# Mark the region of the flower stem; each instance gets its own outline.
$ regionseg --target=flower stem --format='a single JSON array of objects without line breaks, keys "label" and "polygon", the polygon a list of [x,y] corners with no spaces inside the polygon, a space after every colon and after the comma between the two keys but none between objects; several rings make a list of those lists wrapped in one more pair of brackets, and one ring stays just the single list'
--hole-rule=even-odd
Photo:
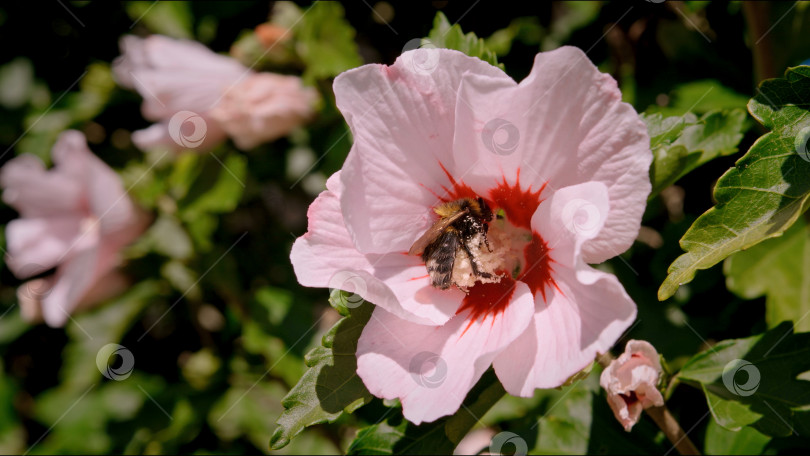
[{"label": "flower stem", "polygon": [[743,13],[748,27],[749,37],[751,41],[754,67],[755,71],[756,84],[765,79],[774,78],[778,76],[773,56],[773,46],[771,38],[769,35],[770,15],[771,5],[766,2],[742,2]]},{"label": "flower stem", "polygon": [[681,455],[699,455],[701,454],[683,430],[680,425],[665,406],[659,407],[651,407],[646,409],[647,414],[651,417],[665,434],[669,440]]}]

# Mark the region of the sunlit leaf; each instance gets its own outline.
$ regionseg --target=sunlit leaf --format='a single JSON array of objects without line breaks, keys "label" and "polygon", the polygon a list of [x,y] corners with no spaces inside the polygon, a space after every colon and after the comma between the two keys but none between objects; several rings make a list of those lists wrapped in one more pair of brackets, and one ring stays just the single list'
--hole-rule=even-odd
[{"label": "sunlit leaf", "polygon": [[477,36],[472,32],[464,34],[461,28],[458,24],[451,25],[447,18],[442,12],[438,12],[434,19],[433,27],[429,33],[427,39],[432,46],[439,48],[453,49],[464,53],[470,56],[477,57],[493,65],[498,65],[496,54],[487,48],[485,41]]},{"label": "sunlit leaf", "polygon": [[192,17],[189,2],[161,2],[133,1],[125,4],[127,13],[134,22],[133,25],[141,23],[154,32],[178,38],[184,38],[189,39],[193,37],[192,28]]},{"label": "sunlit leaf", "polygon": [[729,290],[746,299],[752,299],[766,295],[766,317],[769,327],[773,327],[786,320],[794,321],[796,331],[810,331],[810,318],[805,318],[810,312],[810,227],[801,217],[783,236],[765,241],[749,249],[735,254],[725,260],[724,269]]},{"label": "sunlit leaf", "polygon": [[714,192],[717,205],[699,217],[681,239],[681,247],[687,252],[676,259],[669,268],[669,274],[659,289],[659,299],[663,300],[673,295],[681,284],[691,281],[698,270],[711,267],[735,252],[752,246],[768,238],[779,235],[789,228],[810,205],[810,158],[806,143],[810,135],[810,67],[796,67],[788,70],[784,79],[767,80],[761,84],[758,95],[749,102],[749,110],[756,119],[772,131],[759,138],[745,155],[719,179]]},{"label": "sunlit leaf", "polygon": [[369,402],[372,397],[357,374],[356,352],[357,342],[364,326],[370,318],[373,307],[369,302],[352,310],[351,315],[343,318],[323,337],[322,346],[314,349],[308,353],[305,360],[309,369],[282,401],[285,410],[277,421],[278,425],[270,440],[271,449],[278,449],[285,446],[306,427],[322,423],[333,422],[344,413],[351,413],[359,407]]},{"label": "sunlit leaf", "polygon": [[693,81],[676,86],[671,92],[669,97],[670,101],[666,106],[653,105],[646,109],[646,113],[660,113],[665,116],[681,116],[690,113],[703,114],[710,111],[740,109],[745,110],[749,98],[730,89],[716,80],[703,80]]},{"label": "sunlit leaf", "polygon": [[306,66],[303,76],[304,80],[310,82],[320,79],[334,77],[342,72],[359,66],[363,63],[354,40],[356,30],[345,20],[343,6],[337,2],[316,2],[303,13],[299,21],[292,26],[296,41],[296,50]]},{"label": "sunlit leaf", "polygon": [[659,192],[699,166],[715,158],[737,152],[737,146],[742,139],[745,126],[745,112],[741,110],[716,111],[705,114],[699,119],[691,113],[676,117],[664,117],[660,114],[641,114],[648,128],[654,159],[650,172],[653,185],[651,198]]},{"label": "sunlit leaf", "polygon": [[712,419],[707,426],[705,440],[705,453],[709,455],[741,455],[760,454],[771,439],[750,427],[745,427],[738,431],[731,431],[719,425]]}]

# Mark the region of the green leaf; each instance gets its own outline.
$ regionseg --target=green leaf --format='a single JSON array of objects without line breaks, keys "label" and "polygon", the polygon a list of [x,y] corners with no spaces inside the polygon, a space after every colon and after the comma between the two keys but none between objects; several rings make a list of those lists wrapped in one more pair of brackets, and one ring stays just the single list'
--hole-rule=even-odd
[{"label": "green leaf", "polygon": [[225,213],[232,212],[237,206],[243,194],[245,177],[247,173],[247,158],[237,153],[232,153],[222,160],[212,155],[212,160],[206,162],[204,169],[197,178],[185,197],[178,203],[184,218],[190,219],[200,213],[206,212],[211,213]]},{"label": "green leaf", "polygon": [[285,410],[277,422],[279,426],[272,435],[270,445],[272,449],[281,449],[306,427],[322,423],[333,422],[344,413],[350,413],[370,401],[372,397],[357,374],[356,355],[357,343],[363,328],[371,316],[373,305],[366,303],[352,310],[351,315],[340,320],[323,338],[321,347],[317,347],[307,354],[305,361],[309,369],[282,401]]},{"label": "green leaf", "polygon": [[497,66],[503,69],[503,66],[498,64],[496,54],[487,48],[485,41],[477,36],[472,32],[464,34],[460,26],[457,24],[451,26],[447,18],[442,12],[438,12],[435,17],[433,27],[427,36],[427,41],[435,47],[451,49],[459,51],[473,57],[477,57],[484,61]]},{"label": "green leaf", "polygon": [[[230,442],[244,435],[258,450],[265,450],[267,443],[267,430],[273,426],[274,417],[282,412],[281,399],[287,392],[278,382],[264,381],[259,375],[249,376],[242,374],[229,381],[230,387],[212,407],[208,415],[208,422],[220,439]],[[305,431],[300,438],[295,439],[282,452],[273,454],[338,454],[341,450],[322,434],[314,430]]]},{"label": "green leaf", "polygon": [[810,227],[801,217],[783,236],[765,241],[745,251],[739,252],[726,259],[724,265],[724,272],[727,278],[726,282],[729,290],[746,299],[752,299],[766,295],[766,319],[769,327],[773,327],[786,320],[794,321],[796,331],[810,331],[810,319],[804,318],[810,311]]},{"label": "green leaf", "polygon": [[708,79],[689,82],[676,86],[671,93],[669,106],[652,105],[645,111],[649,113],[660,113],[666,116],[680,116],[689,113],[702,114],[714,110],[745,109],[749,98],[726,87],[716,80]]},{"label": "green leaf", "polygon": [[[13,405],[15,396],[19,393],[14,381],[7,376],[2,367],[0,367],[0,451],[7,454],[17,453],[18,454],[23,452],[25,448],[25,433],[19,416]],[[2,359],[0,359],[0,366],[3,366]]]},{"label": "green leaf", "polygon": [[592,418],[593,393],[578,383],[570,386],[555,396],[547,413],[540,417],[537,443],[531,453],[536,454],[586,454],[588,449]]},{"label": "green leaf", "polygon": [[735,432],[722,427],[712,420],[707,426],[704,449],[706,454],[711,455],[734,455],[761,454],[765,447],[771,439],[752,428],[747,427]]},{"label": "green leaf", "polygon": [[654,161],[650,171],[653,188],[650,198],[688,173],[699,166],[718,157],[735,153],[746,126],[746,116],[743,110],[733,110],[729,111],[715,111],[704,114],[699,120],[694,114],[689,113],[683,116],[665,117],[660,114],[642,114],[641,116],[647,125],[654,157]]},{"label": "green leaf", "polygon": [[158,33],[178,38],[182,38],[189,39],[193,38],[192,29],[192,17],[189,2],[127,2],[126,7],[127,13],[133,21],[141,22],[152,31]]},{"label": "green leaf", "polygon": [[34,454],[64,454],[69,453],[90,454],[111,453],[115,438],[109,431],[109,426],[114,426],[114,421],[128,421],[128,425],[132,425],[132,420],[149,402],[148,410],[155,416],[165,419],[164,415],[150,400],[144,392],[166,405],[158,393],[166,389],[166,382],[160,376],[148,376],[135,369],[130,377],[121,381],[107,381],[84,386],[61,384],[38,395],[33,405],[35,419],[45,425],[49,432],[37,434],[45,438],[27,449]]},{"label": "green leaf", "polygon": [[794,334],[791,323],[786,322],[766,333],[748,338],[722,341],[710,349],[695,356],[686,363],[678,375],[680,381],[694,385],[704,391],[712,414],[720,425],[734,432],[749,424],[762,433],[771,436],[784,436],[792,434],[797,424],[793,419],[808,419],[793,412],[810,405],[810,382],[799,378],[800,374],[810,370],[810,333]]},{"label": "green leaf", "polygon": [[82,128],[83,124],[93,119],[103,111],[116,87],[109,64],[99,62],[88,65],[85,72],[80,79],[70,86],[73,90],[78,85],[79,91],[72,90],[56,98],[52,106],[43,106],[39,109],[32,109],[26,116],[24,126],[26,133],[19,141],[16,147],[17,155],[29,153],[39,157],[47,164],[51,163],[51,149],[57,138],[63,131],[69,128]]},{"label": "green leaf", "polygon": [[155,221],[137,242],[133,248],[142,254],[149,251],[153,251],[170,258],[181,260],[189,259],[193,253],[193,246],[188,234],[184,229],[176,218],[170,215],[159,215]]},{"label": "green leaf", "polygon": [[455,415],[417,426],[404,419],[400,414],[385,421],[360,430],[348,449],[346,454],[355,455],[378,454],[451,454],[460,441],[487,411],[494,404],[504,396],[505,391],[491,368],[483,376],[468,394],[463,405]]},{"label": "green leaf", "polygon": [[26,105],[30,100],[34,87],[34,71],[32,63],[28,58],[22,57],[17,57],[0,67],[0,103],[5,109],[10,110],[18,109]]},{"label": "green leaf", "polygon": [[141,312],[148,305],[153,303],[155,296],[160,294],[162,290],[156,281],[142,281],[128,290],[125,294],[91,311],[73,317],[66,329],[71,341],[64,349],[64,363],[60,372],[62,383],[60,387],[77,390],[92,384],[99,380],[103,374],[97,367],[97,356],[102,347],[108,344],[115,344],[119,342]]},{"label": "green leaf", "polygon": [[590,24],[597,19],[602,8],[601,2],[563,1],[555,5],[556,11],[548,35],[543,39],[541,47],[543,51],[549,51],[557,48],[566,43],[574,32]]},{"label": "green leaf", "polygon": [[785,79],[766,80],[760,86],[759,94],[748,103],[749,112],[760,122],[772,131],[759,138],[745,155],[719,179],[714,192],[717,205],[699,217],[681,239],[680,244],[686,253],[677,258],[668,269],[669,274],[659,289],[658,298],[663,300],[673,295],[680,285],[692,280],[697,270],[711,267],[737,251],[748,248],[768,238],[778,236],[788,229],[808,207],[810,200],[810,157],[807,147],[807,140],[810,135],[810,67],[797,67],[787,70]]},{"label": "green leaf", "polygon": [[347,70],[360,66],[363,62],[358,52],[358,48],[354,40],[356,30],[345,20],[343,6],[337,2],[315,2],[292,27],[296,43],[295,49],[304,63],[306,68],[302,76],[309,84],[316,80],[333,77]]}]

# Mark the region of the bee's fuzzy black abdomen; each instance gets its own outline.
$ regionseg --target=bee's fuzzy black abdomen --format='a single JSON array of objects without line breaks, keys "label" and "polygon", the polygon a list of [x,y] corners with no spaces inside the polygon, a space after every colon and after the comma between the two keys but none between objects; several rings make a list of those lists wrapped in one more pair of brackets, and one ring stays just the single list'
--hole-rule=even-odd
[{"label": "bee's fuzzy black abdomen", "polygon": [[459,238],[458,234],[453,228],[444,232],[432,243],[425,249],[422,258],[426,265],[431,281],[432,286],[442,289],[448,289],[452,284],[452,277],[456,252],[459,247]]}]

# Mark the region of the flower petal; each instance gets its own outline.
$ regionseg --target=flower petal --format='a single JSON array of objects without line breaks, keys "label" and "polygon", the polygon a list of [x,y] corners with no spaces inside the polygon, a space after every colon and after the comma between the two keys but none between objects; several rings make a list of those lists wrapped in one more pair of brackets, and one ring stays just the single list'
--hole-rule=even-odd
[{"label": "flower petal", "polygon": [[88,147],[85,137],[80,131],[69,130],[61,133],[53,148],[52,153],[53,160],[57,169],[70,175],[77,182],[85,186],[83,193],[86,197],[89,211],[97,220],[100,225],[102,235],[116,232],[126,228],[135,221],[135,206],[127,194],[117,173],[95,155]]},{"label": "flower petal", "polygon": [[[148,150],[160,147],[173,151],[178,151],[186,149],[170,136],[168,122],[159,122],[144,129],[133,132],[131,138],[133,143],[141,150]],[[205,137],[194,149],[200,151],[205,151],[220,143],[226,139],[226,134],[219,126],[217,122],[206,116],[200,116],[205,123],[206,127]]]},{"label": "flower petal", "polygon": [[588,366],[594,359],[597,353],[606,353],[636,317],[636,307],[616,277],[581,264],[576,271],[560,264],[555,266],[555,279],[559,288],[548,295],[548,304],[539,295],[536,302],[537,308],[531,327],[494,360],[493,364],[500,380],[509,393],[518,396],[531,396],[535,388],[551,388],[560,386],[571,376]]},{"label": "flower petal", "polygon": [[93,285],[99,275],[99,255],[100,249],[97,245],[95,248],[87,249],[67,260],[58,269],[54,278],[53,287],[42,299],[42,315],[45,322],[52,327],[63,327],[69,316],[76,308],[82,298]]},{"label": "flower petal", "polygon": [[[60,261],[69,256],[72,250],[78,250],[81,246],[76,242],[80,233],[82,219],[77,216],[64,216],[44,218],[27,218],[15,219],[8,223],[6,230],[8,254],[6,262],[17,278],[24,279],[39,274],[58,265]],[[87,242],[82,241],[83,245],[99,242],[97,238],[91,240],[88,236]]]},{"label": "flower petal", "polygon": [[327,180],[327,191],[321,193],[310,207],[308,213],[309,223],[308,232],[296,240],[292,248],[291,259],[298,281],[305,286],[334,288],[352,292],[405,320],[428,325],[442,325],[452,317],[460,305],[464,294],[457,290],[440,291],[431,286],[424,265],[418,257],[397,253],[382,255],[374,254],[364,255],[357,251],[345,226],[340,207],[341,184],[339,171]]},{"label": "flower petal", "polygon": [[354,144],[343,168],[342,180],[346,189],[342,196],[344,211],[347,227],[359,251],[366,253],[382,253],[408,250],[413,242],[432,225],[429,208],[439,202],[439,198],[448,195],[441,186],[450,187],[451,182],[440,166],[440,162],[453,174],[455,165],[452,153],[457,94],[462,75],[467,71],[509,79],[502,71],[480,60],[455,51],[440,49],[419,49],[404,53],[392,66],[368,65],[343,73],[336,78],[334,84],[337,105],[346,119],[354,136]]},{"label": "flower petal", "polygon": [[583,244],[598,235],[603,228],[608,208],[607,189],[601,182],[589,182],[559,189],[542,203],[532,218],[532,229],[541,234],[550,247],[556,288],[546,289],[545,300],[543,295],[536,296],[536,309],[532,327],[494,361],[495,370],[507,391],[514,395],[530,396],[536,388],[558,387],[567,379],[593,361],[597,353],[605,353],[635,319],[636,307],[615,276],[594,269],[585,264],[580,253]]},{"label": "flower petal", "polygon": [[270,73],[257,73],[248,77],[225,95],[220,102],[208,114],[219,123],[240,149],[251,149],[262,143],[272,141],[283,136],[310,119],[313,115],[313,106],[319,96],[312,87],[304,86],[301,78]]},{"label": "flower petal", "polygon": [[120,43],[122,55],[113,62],[113,73],[121,85],[137,90],[144,99],[142,110],[145,117],[151,120],[167,119],[179,111],[186,110],[202,113],[212,108],[224,93],[233,85],[251,72],[235,59],[217,54],[201,44],[190,40],[180,40],[158,35],[153,35],[146,38],[127,36],[123,37]]},{"label": "flower petal", "polygon": [[552,189],[590,181],[600,181],[608,187],[610,198],[610,210],[603,232],[583,245],[583,252],[586,262],[598,263],[626,251],[636,237],[651,186],[648,174],[652,159],[646,127],[629,104],[621,102],[621,94],[613,77],[599,71],[581,50],[573,47],[563,47],[556,50],[538,54],[531,74],[518,85],[474,74],[466,75],[461,85],[456,113],[456,140],[454,152],[457,162],[464,156],[472,166],[464,179],[474,190],[490,187],[503,175],[511,185],[520,170],[521,184],[538,188],[546,181]]},{"label": "flower petal", "polygon": [[375,309],[358,342],[357,354],[359,375],[371,393],[378,397],[401,400],[404,417],[414,423],[429,422],[453,413],[459,408],[467,393],[490,365],[493,359],[527,328],[533,312],[533,298],[527,285],[517,282],[511,301],[503,313],[472,322],[468,318],[468,311],[456,316],[443,326],[435,327],[416,324],[402,320],[380,308]]},{"label": "flower petal", "polygon": [[565,187],[553,192],[548,199],[541,203],[531,220],[532,229],[541,235],[551,250],[553,261],[572,267],[579,263],[582,252],[582,247],[590,240],[600,235],[609,217],[610,206],[608,189],[603,183],[596,181]]},{"label": "flower petal", "polygon": [[17,210],[24,217],[42,217],[74,214],[82,209],[83,201],[83,190],[79,182],[57,169],[48,171],[40,159],[32,155],[24,154],[10,160],[0,171],[0,184],[3,188],[3,201]]}]

